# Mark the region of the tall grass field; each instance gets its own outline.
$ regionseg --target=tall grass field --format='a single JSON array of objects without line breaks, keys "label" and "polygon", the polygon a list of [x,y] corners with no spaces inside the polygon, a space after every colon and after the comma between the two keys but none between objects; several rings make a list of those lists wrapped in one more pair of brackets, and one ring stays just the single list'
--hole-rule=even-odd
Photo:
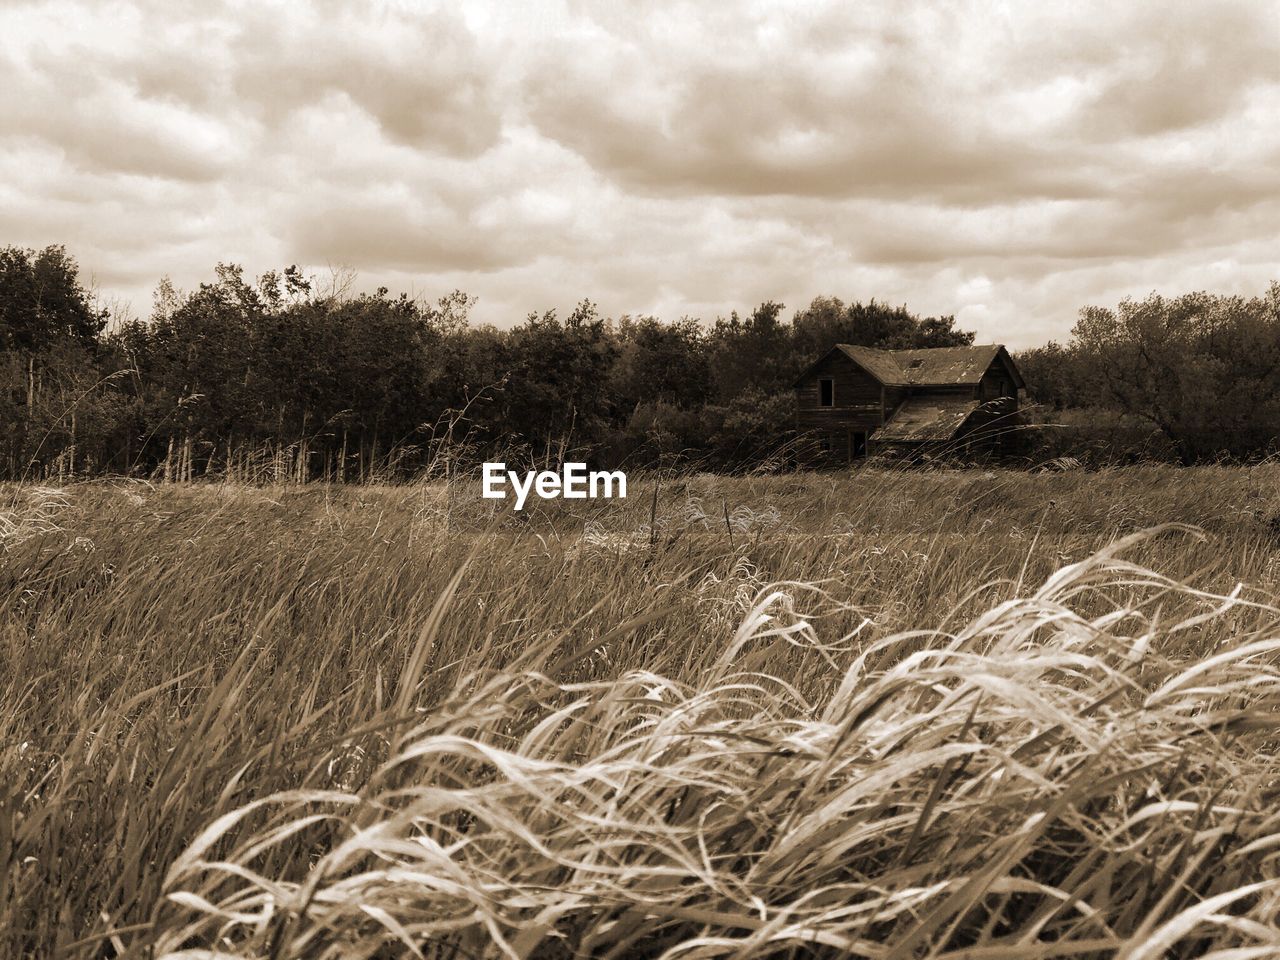
[{"label": "tall grass field", "polygon": [[1207,957],[1236,960],[1280,954],[1280,466],[1027,473],[971,470],[742,477],[632,475],[626,500],[535,502],[516,514],[508,501],[481,500],[479,481],[385,487],[97,484],[0,490],[0,957],[293,958],[898,958]]}]

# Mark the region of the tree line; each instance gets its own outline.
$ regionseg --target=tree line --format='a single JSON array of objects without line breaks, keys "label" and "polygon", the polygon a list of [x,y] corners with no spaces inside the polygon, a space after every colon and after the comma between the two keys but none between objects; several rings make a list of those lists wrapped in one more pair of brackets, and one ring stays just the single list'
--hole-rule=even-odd
[{"label": "tree line", "polygon": [[[922,317],[903,307],[819,297],[789,317],[776,301],[705,324],[693,318],[602,317],[588,299],[562,318],[553,310],[530,314],[509,330],[470,322],[473,299],[459,290],[433,301],[379,291],[351,294],[349,280],[308,278],[293,266],[252,279],[237,265],[219,264],[210,279],[186,293],[161,280],[150,318],[111,317],[86,288],[74,259],[59,245],[38,251],[10,246],[0,250],[0,476],[9,479],[114,475],[185,479],[207,475],[348,480],[407,475],[428,468],[466,468],[487,458],[549,464],[571,456],[604,468],[691,463],[714,470],[785,461],[794,426],[793,378],[838,341],[888,349],[968,345],[975,339],[950,316]],[[1269,454],[1280,431],[1280,284],[1248,299],[1200,293],[1084,308],[1069,340],[1015,355],[1038,409],[1027,417],[1052,426],[1026,432],[1023,454],[1030,459],[1090,451],[1103,456],[1159,456],[1190,462],[1224,456],[1243,459]]]},{"label": "tree line", "polygon": [[789,319],[775,301],[706,325],[690,317],[667,323],[653,317],[604,318],[587,299],[562,318],[553,310],[531,314],[509,330],[469,322],[473,299],[458,290],[433,302],[387,292],[348,294],[345,283],[321,282],[291,267],[250,280],[239,266],[219,264],[212,278],[184,294],[162,279],[149,319],[110,318],[81,282],[75,262],[61,246],[37,251],[10,247],[0,253],[0,413],[5,430],[0,469],[7,477],[118,474],[180,478],[257,471],[303,478],[362,479],[498,457],[535,463],[573,456],[611,467],[689,462],[724,470],[779,456],[793,432],[793,379],[813,358],[837,341],[892,348],[962,345],[974,340],[949,317],[920,317],[901,307],[819,298]]}]

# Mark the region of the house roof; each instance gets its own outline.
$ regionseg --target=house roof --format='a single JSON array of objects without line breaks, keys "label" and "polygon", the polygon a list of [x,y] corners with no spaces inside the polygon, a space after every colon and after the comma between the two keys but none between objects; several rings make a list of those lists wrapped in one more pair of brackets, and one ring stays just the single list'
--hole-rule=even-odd
[{"label": "house roof", "polygon": [[868,347],[837,343],[836,348],[852,359],[886,385],[895,385],[902,382],[903,372],[892,351],[880,350]]},{"label": "house roof", "polygon": [[834,352],[839,351],[869,372],[885,386],[905,387],[918,386],[931,387],[977,385],[995,360],[1001,357],[1016,386],[1025,388],[1025,382],[1003,346],[998,344],[903,350],[885,350],[848,344],[837,344],[807,368],[794,382],[797,387]]},{"label": "house roof", "polygon": [[978,407],[979,402],[970,398],[941,395],[910,397],[900,405],[889,420],[874,433],[874,440],[907,442],[951,439],[967,419]]},{"label": "house roof", "polygon": [[884,350],[838,343],[837,348],[866,369],[884,384],[894,386],[933,386],[976,385],[1003,349],[1001,345],[995,344],[908,350]]}]

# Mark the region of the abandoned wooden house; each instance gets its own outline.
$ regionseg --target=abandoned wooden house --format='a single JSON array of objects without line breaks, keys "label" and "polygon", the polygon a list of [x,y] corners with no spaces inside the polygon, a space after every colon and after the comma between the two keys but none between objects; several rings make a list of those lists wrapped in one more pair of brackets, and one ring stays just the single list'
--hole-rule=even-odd
[{"label": "abandoned wooden house", "polygon": [[840,343],[815,362],[795,381],[798,433],[808,441],[808,460],[829,464],[850,463],[874,453],[894,452],[911,457],[927,452],[1000,448],[1017,413],[1019,391],[1026,385],[1005,348],[999,344],[912,350],[882,350]]}]

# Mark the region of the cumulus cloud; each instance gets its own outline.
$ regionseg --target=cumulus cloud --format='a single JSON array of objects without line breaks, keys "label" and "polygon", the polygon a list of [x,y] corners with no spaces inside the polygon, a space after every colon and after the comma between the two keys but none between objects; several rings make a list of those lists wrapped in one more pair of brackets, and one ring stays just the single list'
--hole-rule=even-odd
[{"label": "cumulus cloud", "polygon": [[241,261],[252,273],[288,263],[355,266],[367,284],[431,293],[457,286],[481,297],[477,318],[501,324],[589,295],[607,312],[713,316],[775,298],[799,308],[818,294],[901,302],[926,313],[955,313],[985,338],[1021,346],[1066,334],[1078,307],[1156,289],[1254,291],[1279,274],[1273,224],[1280,213],[1280,24],[1255,2],[1187,5],[964,3],[593,3],[577,0],[508,4],[212,2],[195,8],[152,0],[49,0],[0,6],[0,195],[0,243],[66,243],[105,290],[145,306],[162,273],[188,288],[209,275],[216,260]]}]

